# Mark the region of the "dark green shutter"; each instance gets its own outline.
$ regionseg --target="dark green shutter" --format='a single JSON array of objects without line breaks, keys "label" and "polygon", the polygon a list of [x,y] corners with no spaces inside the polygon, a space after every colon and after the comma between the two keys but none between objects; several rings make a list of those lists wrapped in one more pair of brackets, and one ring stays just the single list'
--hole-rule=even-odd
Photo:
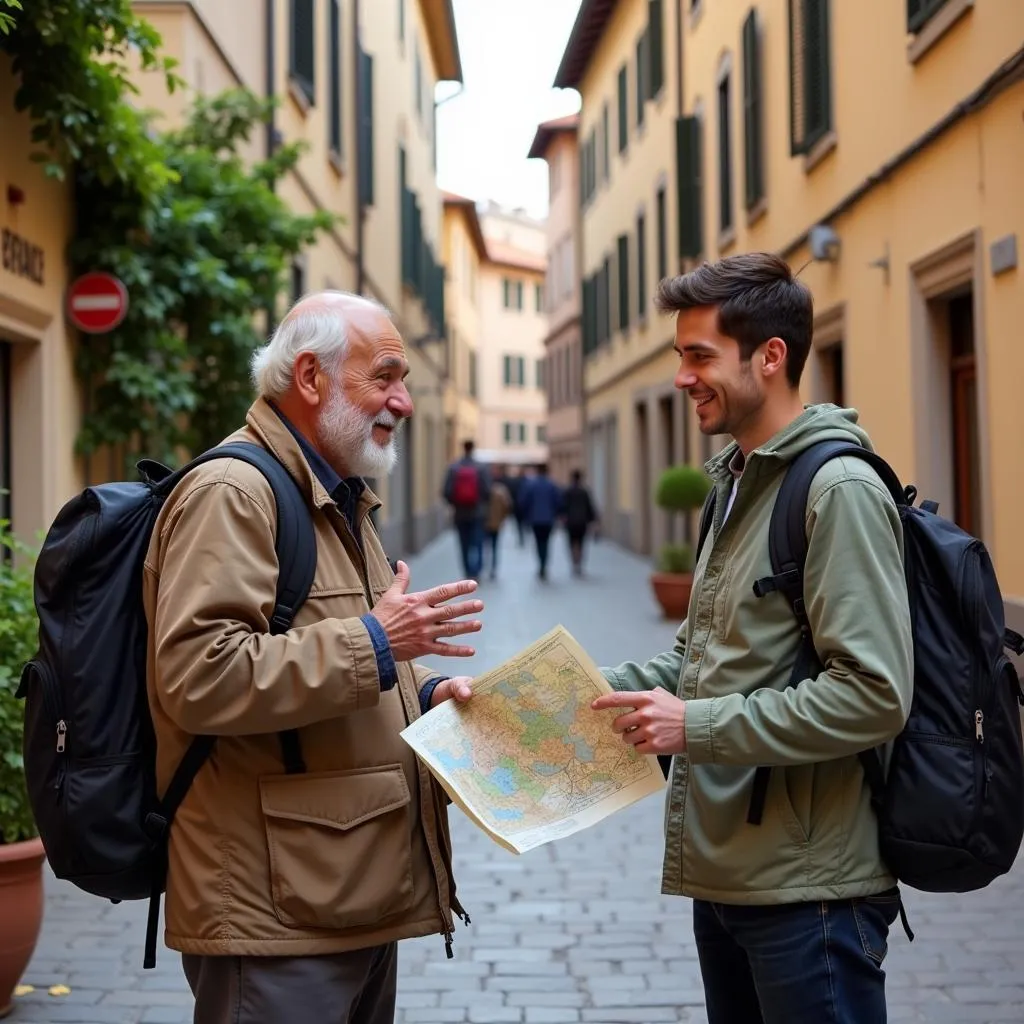
[{"label": "dark green shutter", "polygon": [[831,99],[829,25],[829,0],[790,0],[790,58],[791,154],[796,155],[806,153],[831,129]]},{"label": "dark green shutter", "polygon": [[342,101],[341,24],[341,0],[330,0],[329,19],[329,54],[330,58],[329,79],[329,143],[331,151],[339,156],[343,154],[342,121]]},{"label": "dark green shutter", "polygon": [[645,214],[641,213],[637,219],[637,308],[639,317],[642,321],[646,317],[647,307],[646,253],[646,223]]},{"label": "dark green shutter", "polygon": [[629,264],[629,235],[623,234],[618,237],[617,242],[618,277],[618,326],[620,330],[627,330],[630,323],[630,287]]},{"label": "dark green shutter", "polygon": [[374,202],[374,144],[373,57],[360,49],[358,56],[360,73],[359,78],[359,141],[358,194],[362,205],[372,206]]},{"label": "dark green shutter", "polygon": [[667,276],[668,269],[667,246],[667,198],[665,188],[660,188],[657,193],[656,199],[657,239],[657,271],[659,281]]},{"label": "dark green shutter", "polygon": [[582,343],[584,356],[588,355],[593,349],[593,331],[591,291],[592,283],[590,278],[583,278],[582,283]]},{"label": "dark green shutter", "polygon": [[399,147],[399,170],[401,229],[401,266],[403,283],[411,287],[415,287],[415,268],[413,234],[414,210],[414,195],[407,185],[406,155],[403,147]]},{"label": "dark green shutter", "polygon": [[907,0],[907,31],[915,34],[948,0]]},{"label": "dark green shutter", "polygon": [[290,76],[311,104],[315,101],[315,0],[291,0]]},{"label": "dark green shutter", "polygon": [[636,122],[638,127],[644,123],[645,107],[648,96],[648,84],[647,35],[646,29],[644,34],[638,39],[635,50],[636,72],[635,97],[635,108]]},{"label": "dark green shutter", "polygon": [[649,98],[655,98],[664,84],[664,27],[663,4],[662,0],[649,0],[648,7],[648,39],[649,61]]},{"label": "dark green shutter", "polygon": [[604,329],[601,341],[606,343],[610,340],[612,332],[612,297],[613,291],[612,286],[611,263],[610,257],[605,257],[601,273],[603,287],[602,308],[601,313]]},{"label": "dark green shutter", "polygon": [[732,192],[731,115],[731,89],[730,76],[726,75],[718,85],[718,104],[719,150],[718,159],[719,181],[719,205],[720,209],[719,228],[722,233],[732,227],[733,219]]},{"label": "dark green shutter", "polygon": [[503,382],[505,386],[509,386],[511,383],[511,356],[505,355],[503,358]]},{"label": "dark green shutter", "polygon": [[610,112],[608,103],[606,102],[603,107],[602,116],[602,178],[606,183],[610,177]]},{"label": "dark green shutter", "polygon": [[764,197],[763,147],[762,138],[762,82],[759,33],[756,10],[752,9],[744,22],[742,36],[743,62],[745,195],[745,203],[748,211]]},{"label": "dark green shutter", "polygon": [[627,148],[629,128],[628,119],[628,101],[627,88],[628,78],[626,65],[623,65],[618,72],[617,87],[618,122],[618,148],[621,153]]},{"label": "dark green shutter", "polygon": [[699,118],[692,116],[676,119],[676,132],[677,198],[679,253],[681,257],[695,258],[703,252],[702,213],[701,123]]}]

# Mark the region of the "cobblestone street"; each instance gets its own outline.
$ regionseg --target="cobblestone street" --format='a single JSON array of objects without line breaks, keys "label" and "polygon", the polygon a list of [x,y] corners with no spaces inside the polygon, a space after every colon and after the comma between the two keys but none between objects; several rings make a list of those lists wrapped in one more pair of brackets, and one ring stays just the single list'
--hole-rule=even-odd
[{"label": "cobblestone street", "polygon": [[[409,1024],[525,1024],[706,1022],[688,900],[659,896],[662,803],[654,796],[590,830],[519,857],[506,852],[452,809],[458,893],[473,919],[470,927],[457,926],[454,961],[446,961],[443,940],[437,936],[402,944],[397,1020]],[[981,892],[962,896],[935,896],[904,890],[908,913],[917,937],[912,945],[897,924],[891,935],[888,966],[890,1020],[942,1022],[1024,1022],[1024,858],[1020,858],[1014,872]],[[24,982],[35,989],[16,998],[12,1022],[175,1024],[191,1020],[191,1000],[175,953],[162,948],[155,971],[141,970],[146,904],[111,906],[50,878],[43,934]],[[588,576],[571,579],[563,534],[554,536],[550,583],[537,582],[531,549],[519,550],[510,529],[503,538],[498,582],[482,582],[485,627],[469,672],[489,669],[561,621],[601,665],[651,655],[670,645],[676,625],[661,621],[648,586],[649,563],[604,542],[590,548]],[[458,575],[455,539],[449,531],[412,561],[412,587],[419,590]],[[49,994],[57,984],[71,990],[62,996]]]}]

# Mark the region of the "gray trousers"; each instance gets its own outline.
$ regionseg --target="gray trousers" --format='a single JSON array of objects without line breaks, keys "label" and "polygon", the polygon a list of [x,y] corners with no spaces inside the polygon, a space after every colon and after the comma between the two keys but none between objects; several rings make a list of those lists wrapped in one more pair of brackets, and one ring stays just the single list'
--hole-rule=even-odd
[{"label": "gray trousers", "polygon": [[397,971],[397,945],[391,944],[339,954],[302,957],[222,956],[182,955],[183,969],[195,999],[194,1024],[294,1024],[307,1021],[311,1024],[394,1024]]}]

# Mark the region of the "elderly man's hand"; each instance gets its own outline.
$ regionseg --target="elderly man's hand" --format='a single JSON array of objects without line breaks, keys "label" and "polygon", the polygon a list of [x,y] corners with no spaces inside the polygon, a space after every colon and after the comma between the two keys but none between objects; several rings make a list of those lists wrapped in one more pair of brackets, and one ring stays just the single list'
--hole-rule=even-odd
[{"label": "elderly man's hand", "polygon": [[480,620],[463,618],[483,611],[483,603],[480,599],[447,604],[451,599],[469,594],[477,589],[475,580],[462,580],[445,584],[424,592],[407,593],[410,580],[410,571],[406,563],[398,561],[396,579],[371,611],[387,636],[394,659],[398,662],[411,661],[426,655],[440,655],[458,657],[472,657],[476,651],[471,647],[441,642],[441,638],[458,636],[479,631],[482,627]]},{"label": "elderly man's hand", "polygon": [[431,696],[430,707],[434,708],[444,701],[452,698],[461,703],[469,700],[472,695],[471,683],[473,678],[465,675],[444,680],[437,684]]}]

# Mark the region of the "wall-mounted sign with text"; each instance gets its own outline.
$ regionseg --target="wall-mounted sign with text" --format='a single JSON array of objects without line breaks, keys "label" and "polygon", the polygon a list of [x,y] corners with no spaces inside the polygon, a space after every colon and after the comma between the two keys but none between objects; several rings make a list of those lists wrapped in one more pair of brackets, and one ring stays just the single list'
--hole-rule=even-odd
[{"label": "wall-mounted sign with text", "polygon": [[0,264],[5,272],[28,280],[40,286],[44,284],[44,272],[45,262],[43,249],[5,227],[0,233]]}]

